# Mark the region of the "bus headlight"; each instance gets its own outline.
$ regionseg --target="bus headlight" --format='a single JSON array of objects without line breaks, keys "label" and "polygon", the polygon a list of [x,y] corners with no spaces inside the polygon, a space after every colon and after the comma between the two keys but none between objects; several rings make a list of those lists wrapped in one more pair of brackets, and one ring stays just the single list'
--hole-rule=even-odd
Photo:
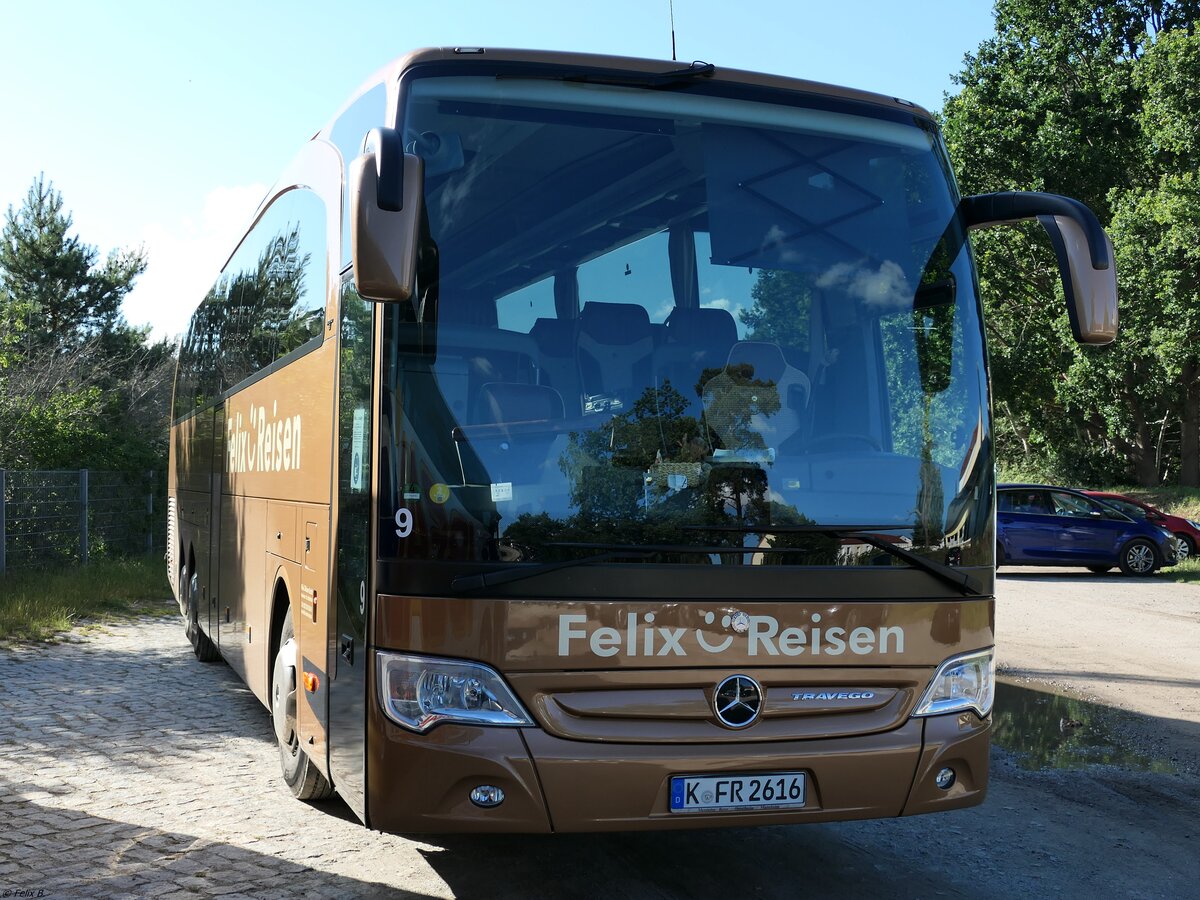
[{"label": "bus headlight", "polygon": [[952,657],[941,664],[913,712],[912,716],[926,716],[973,710],[981,717],[986,717],[990,712],[993,704],[995,688],[994,649],[988,649]]},{"label": "bus headlight", "polygon": [[461,661],[399,654],[380,651],[376,654],[380,702],[387,716],[396,723],[414,732],[424,733],[444,721],[478,725],[519,726],[532,725],[532,720],[497,672],[485,665]]}]

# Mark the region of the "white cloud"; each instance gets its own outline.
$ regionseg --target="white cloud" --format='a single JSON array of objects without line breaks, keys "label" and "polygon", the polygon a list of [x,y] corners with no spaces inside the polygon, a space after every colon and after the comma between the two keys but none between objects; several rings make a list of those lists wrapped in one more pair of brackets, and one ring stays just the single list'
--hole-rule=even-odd
[{"label": "white cloud", "polygon": [[238,239],[243,235],[258,204],[268,190],[263,184],[218,187],[205,195],[199,217],[185,216],[172,223],[152,223],[144,229],[142,240],[148,255],[148,267],[126,299],[123,310],[127,321],[134,325],[151,324],[154,338],[177,336],[183,331],[194,308],[210,287]]},{"label": "white cloud", "polygon": [[706,300],[701,303],[702,308],[718,308],[727,311],[733,311],[734,305],[730,299],[723,297],[712,300]]},{"label": "white cloud", "polygon": [[663,322],[666,318],[675,308],[675,302],[673,298],[664,302],[655,310],[650,314],[652,322],[659,323]]},{"label": "white cloud", "polygon": [[858,264],[840,263],[833,266],[816,280],[816,285],[821,288],[836,287],[861,300],[866,306],[878,308],[903,308],[912,304],[914,293],[901,266],[893,261],[883,261],[877,271]]}]

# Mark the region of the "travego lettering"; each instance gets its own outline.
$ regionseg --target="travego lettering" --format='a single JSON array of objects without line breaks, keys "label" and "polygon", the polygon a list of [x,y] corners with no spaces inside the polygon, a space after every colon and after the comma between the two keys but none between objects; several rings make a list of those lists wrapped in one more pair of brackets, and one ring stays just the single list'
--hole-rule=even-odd
[{"label": "travego lettering", "polygon": [[230,408],[227,414],[226,430],[226,469],[228,473],[261,472],[267,473],[298,470],[301,464],[301,415],[279,417],[276,401],[268,414],[267,407],[251,405],[246,412]]},{"label": "travego lettering", "polygon": [[823,701],[846,700],[866,700],[873,699],[876,695],[871,691],[822,691],[818,692],[793,692],[791,699],[795,701]]},{"label": "travego lettering", "polygon": [[[792,657],[801,655],[826,656],[904,653],[904,629],[898,626],[875,628],[863,626],[847,629],[841,626],[821,627],[822,615],[814,612],[806,625],[781,627],[777,618],[765,615],[750,615],[748,629],[724,635],[713,642],[709,629],[659,626],[655,624],[655,614],[650,612],[641,617],[636,613],[630,613],[623,628],[607,626],[591,627],[585,614],[560,614],[559,620],[558,656],[567,656],[584,648],[597,657],[608,658],[621,654],[630,658],[688,657],[698,653],[721,654],[737,644],[737,651],[747,656]],[[712,625],[716,618],[713,612],[700,612],[704,623]],[[730,629],[731,617],[727,614],[721,618],[721,628]],[[836,699],[870,699],[865,696]]]}]

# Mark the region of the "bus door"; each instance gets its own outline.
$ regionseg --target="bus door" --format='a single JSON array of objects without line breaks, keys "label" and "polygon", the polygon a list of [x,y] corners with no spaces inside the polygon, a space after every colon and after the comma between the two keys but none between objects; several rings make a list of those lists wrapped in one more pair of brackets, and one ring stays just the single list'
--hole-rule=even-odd
[{"label": "bus door", "polygon": [[367,670],[367,625],[373,590],[370,581],[372,501],[372,408],[375,305],[360,297],[348,272],[341,289],[338,397],[336,527],[334,654],[330,669],[329,716],[329,771],[340,795],[360,818],[366,821],[365,786]]},{"label": "bus door", "polygon": [[299,536],[301,540],[298,550],[302,560],[299,591],[299,621],[294,623],[300,650],[300,676],[302,683],[297,685],[297,698],[304,698],[297,705],[299,733],[309,755],[322,771],[328,776],[328,737],[329,599],[327,595],[328,575],[328,512],[315,507],[302,507],[300,519],[304,527]]},{"label": "bus door", "polygon": [[221,526],[223,495],[225,488],[224,470],[225,466],[225,403],[218,403],[213,411],[211,452],[209,482],[209,569],[207,602],[198,610],[199,621],[213,643],[220,649],[223,643],[220,639],[219,621],[221,586]]}]

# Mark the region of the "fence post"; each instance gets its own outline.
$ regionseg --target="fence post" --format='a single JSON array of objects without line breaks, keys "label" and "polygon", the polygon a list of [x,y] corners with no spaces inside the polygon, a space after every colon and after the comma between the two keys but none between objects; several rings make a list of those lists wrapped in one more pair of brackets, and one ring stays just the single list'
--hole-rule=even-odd
[{"label": "fence post", "polygon": [[81,565],[86,566],[88,562],[88,548],[89,544],[88,525],[88,469],[80,469],[79,474],[80,483],[79,487],[80,499],[80,531]]},{"label": "fence post", "polygon": [[6,483],[6,471],[0,468],[0,574],[5,573],[6,561],[6,556],[5,552],[6,546],[5,509]]},{"label": "fence post", "polygon": [[148,474],[148,491],[146,497],[147,523],[146,548],[146,556],[153,556],[154,512],[153,507],[154,485],[155,487],[154,478],[155,474],[154,470],[150,470]]}]

